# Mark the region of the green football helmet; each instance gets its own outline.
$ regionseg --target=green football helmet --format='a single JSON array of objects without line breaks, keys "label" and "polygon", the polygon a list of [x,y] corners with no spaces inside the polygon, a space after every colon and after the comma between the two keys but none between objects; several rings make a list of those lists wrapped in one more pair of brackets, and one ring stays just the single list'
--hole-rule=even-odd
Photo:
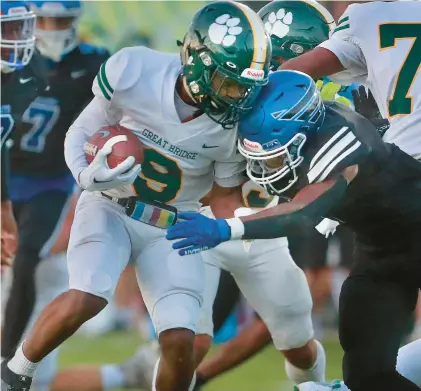
[{"label": "green football helmet", "polygon": [[335,27],[335,22],[333,17],[328,10],[314,0],[276,1],[276,0],[269,3],[258,12],[272,41],[272,66],[278,68],[281,60],[287,60],[298,56],[314,48],[329,38],[329,34]]},{"label": "green football helmet", "polygon": [[248,7],[240,3],[225,1],[218,1],[207,5],[199,10],[194,17],[184,38],[183,42],[178,42],[181,54],[183,82],[188,92],[199,108],[205,112],[211,119],[220,124],[225,128],[233,128],[238,121],[240,116],[249,111],[261,88],[267,84],[271,58],[271,42],[258,15]]}]

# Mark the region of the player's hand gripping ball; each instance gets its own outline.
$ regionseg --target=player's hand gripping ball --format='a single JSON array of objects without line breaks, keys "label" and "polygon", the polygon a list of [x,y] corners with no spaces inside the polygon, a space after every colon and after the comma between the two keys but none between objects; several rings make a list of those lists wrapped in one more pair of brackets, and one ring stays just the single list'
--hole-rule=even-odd
[{"label": "player's hand gripping ball", "polygon": [[93,135],[84,145],[85,156],[89,164],[92,162],[98,151],[105,146],[112,147],[112,151],[107,157],[107,162],[110,169],[114,168],[130,156],[135,157],[135,164],[142,164],[144,159],[144,146],[137,136],[130,130],[119,125],[109,125],[103,127],[95,133]]}]

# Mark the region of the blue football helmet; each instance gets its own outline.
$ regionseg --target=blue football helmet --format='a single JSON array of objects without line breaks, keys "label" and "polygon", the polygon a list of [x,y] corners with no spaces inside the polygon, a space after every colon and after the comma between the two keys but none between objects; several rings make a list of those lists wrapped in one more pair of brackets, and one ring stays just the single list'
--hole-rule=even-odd
[{"label": "blue football helmet", "polygon": [[29,11],[29,9],[24,2],[17,1],[1,0],[1,37],[0,41],[1,53],[1,72],[7,73],[23,67],[29,63],[33,55],[35,42],[35,23],[36,17],[34,13]]},{"label": "blue football helmet", "polygon": [[239,121],[239,131],[240,137],[238,143],[239,152],[247,159],[247,174],[251,180],[262,186],[271,194],[281,194],[292,186],[298,179],[298,169],[304,159],[302,152],[308,138],[317,131],[323,122],[325,115],[325,108],[319,92],[312,78],[302,72],[284,70],[273,72],[269,77],[269,83],[263,89],[251,112]]},{"label": "blue football helmet", "polygon": [[[28,1],[31,10],[35,13],[38,18],[37,28],[35,33],[36,37],[36,46],[42,55],[56,62],[61,61],[64,56],[75,48],[78,44],[77,28],[82,12],[82,5],[80,1],[52,0],[47,1]],[[51,18],[55,19],[55,27],[46,29],[44,25],[44,19]],[[61,27],[62,23],[58,22],[64,22],[65,28]]]}]

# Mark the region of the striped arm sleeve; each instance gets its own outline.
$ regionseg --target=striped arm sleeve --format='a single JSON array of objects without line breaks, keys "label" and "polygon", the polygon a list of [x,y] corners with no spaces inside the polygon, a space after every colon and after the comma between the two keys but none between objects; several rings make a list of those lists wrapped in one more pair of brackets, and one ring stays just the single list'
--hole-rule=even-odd
[{"label": "striped arm sleeve", "polygon": [[128,47],[120,50],[105,61],[101,66],[93,82],[92,91],[96,97],[104,98],[115,106],[119,106],[118,102],[122,94],[130,93],[130,88],[140,81],[142,73],[142,65],[143,61],[147,61],[147,54],[149,49],[142,47]]},{"label": "striped arm sleeve", "polygon": [[106,69],[106,65],[108,61],[108,58],[101,66],[96,79],[98,86],[102,94],[106,99],[110,101],[114,91],[108,79]]},{"label": "striped arm sleeve", "polygon": [[334,34],[340,31],[345,30],[350,28],[349,16],[342,16],[338,21],[338,23],[336,27],[331,34],[333,35]]},{"label": "striped arm sleeve", "polygon": [[308,183],[317,183],[329,179],[336,174],[341,173],[346,167],[361,163],[369,151],[369,147],[359,141],[353,132],[349,127],[344,126],[335,133],[315,154],[311,160],[307,174]]},{"label": "striped arm sleeve", "polygon": [[126,49],[122,49],[109,58],[104,61],[101,66],[93,83],[92,90],[95,95],[105,99],[111,101],[117,88],[121,82],[122,75],[129,73],[127,69],[127,65],[129,61],[129,54]]}]

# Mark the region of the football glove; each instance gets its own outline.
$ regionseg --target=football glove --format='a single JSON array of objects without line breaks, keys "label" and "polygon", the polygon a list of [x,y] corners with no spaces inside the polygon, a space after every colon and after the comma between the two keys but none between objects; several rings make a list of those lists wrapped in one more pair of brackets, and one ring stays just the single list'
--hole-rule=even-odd
[{"label": "football glove", "polygon": [[342,87],[341,85],[336,83],[330,82],[325,83],[323,80],[316,80],[316,86],[320,92],[322,100],[329,100],[337,102],[345,105],[349,107],[351,106],[351,101],[345,97],[338,94]]},{"label": "football glove", "polygon": [[379,109],[375,100],[370,90],[367,91],[365,87],[362,84],[358,89],[354,89],[351,91],[354,101],[355,111],[366,118],[370,120],[374,118],[381,118],[380,115]]},{"label": "football glove", "polygon": [[341,224],[336,221],[334,221],[330,219],[325,218],[315,227],[318,232],[327,238],[335,233],[337,228],[337,227]]},{"label": "football glove", "polygon": [[139,164],[134,165],[135,161],[134,157],[130,156],[114,168],[109,168],[107,161],[107,156],[112,152],[112,146],[100,149],[93,160],[88,167],[83,170],[79,175],[79,183],[82,188],[89,191],[104,191],[132,184],[141,171],[141,165]]},{"label": "football glove", "polygon": [[209,218],[198,213],[193,213],[183,212],[178,214],[178,218],[187,221],[182,221],[168,228],[166,237],[168,240],[183,239],[183,240],[173,243],[172,247],[175,249],[180,249],[179,254],[183,256],[193,254],[210,249],[217,246],[223,242],[230,240],[231,236],[231,229],[225,219],[215,219]]}]

